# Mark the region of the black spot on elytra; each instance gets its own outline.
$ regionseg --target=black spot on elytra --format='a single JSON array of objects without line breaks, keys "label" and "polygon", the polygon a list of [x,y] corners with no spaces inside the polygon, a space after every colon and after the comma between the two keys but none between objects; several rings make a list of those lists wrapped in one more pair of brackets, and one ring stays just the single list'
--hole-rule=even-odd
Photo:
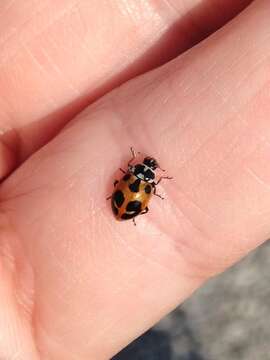
[{"label": "black spot on elytra", "polygon": [[130,179],[131,175],[131,174],[128,173],[124,175],[123,179],[124,181],[128,181]]},{"label": "black spot on elytra", "polygon": [[145,193],[150,194],[152,189],[151,185],[147,184],[149,185],[146,185],[144,191],[145,189]]},{"label": "black spot on elytra", "polygon": [[141,212],[141,202],[137,200],[133,200],[135,201],[131,201],[127,204],[126,211],[129,212],[137,213],[137,214]]},{"label": "black spot on elytra", "polygon": [[118,210],[113,201],[111,203],[113,213],[117,216],[118,214]]},{"label": "black spot on elytra", "polygon": [[129,185],[129,188],[131,191],[137,193],[135,192],[139,192],[139,188],[141,181],[140,179],[136,179],[133,183]]},{"label": "black spot on elytra", "polygon": [[113,199],[112,199],[114,203],[115,203],[118,208],[120,208],[122,204],[123,204],[125,199],[124,196],[123,192],[119,190],[117,190],[113,195]]},{"label": "black spot on elytra", "polygon": [[125,213],[121,215],[121,219],[126,220],[132,219],[133,218],[139,214],[129,214]]}]

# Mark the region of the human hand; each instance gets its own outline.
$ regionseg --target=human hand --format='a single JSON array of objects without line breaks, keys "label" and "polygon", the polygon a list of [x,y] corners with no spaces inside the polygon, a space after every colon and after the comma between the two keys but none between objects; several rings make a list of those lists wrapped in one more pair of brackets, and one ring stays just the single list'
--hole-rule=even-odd
[{"label": "human hand", "polygon": [[[241,14],[211,37],[162,67],[129,81],[133,77],[175,57],[234,15],[251,1],[198,1],[194,0],[150,1],[123,0],[115,1],[33,1],[16,2],[3,0],[0,6],[0,60],[1,174],[2,178],[12,172],[3,182],[0,190],[1,212],[0,359],[53,360],[108,359],[185,299],[208,278],[224,270],[269,237],[270,182],[269,151],[270,124],[269,119],[269,0],[257,0]],[[159,187],[167,200],[152,199],[150,213],[137,219],[137,228],[130,222],[117,223],[105,198],[112,189],[112,180],[118,167],[123,166],[128,158],[130,145],[143,152],[156,157],[174,180]],[[90,103],[89,107],[75,118],[76,114]]]}]

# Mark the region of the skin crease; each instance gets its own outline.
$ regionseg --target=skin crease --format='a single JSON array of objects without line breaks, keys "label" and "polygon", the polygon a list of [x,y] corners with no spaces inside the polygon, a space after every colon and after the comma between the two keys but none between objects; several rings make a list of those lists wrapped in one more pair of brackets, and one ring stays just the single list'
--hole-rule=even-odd
[{"label": "skin crease", "polygon": [[247,5],[252,0],[116,0],[91,0],[91,2],[80,0],[55,1],[51,0],[38,1],[34,0],[21,1],[1,0],[0,7],[0,68],[0,118],[1,142],[5,144],[10,153],[10,159],[5,155],[5,166],[0,166],[0,177],[4,176],[20,162],[53,137],[62,126],[84,107],[117,85],[170,59],[188,48],[224,23]]},{"label": "skin crease", "polygon": [[[185,299],[208,278],[224,270],[269,237],[270,184],[269,151],[270,144],[269,103],[269,19],[270,5],[268,0],[258,0],[212,36],[174,60],[151,72],[128,81],[137,72],[143,72],[143,62],[137,61],[138,69],[125,73],[126,83],[91,105],[66,126],[58,135],[28,159],[2,183],[0,191],[1,207],[0,216],[1,236],[0,259],[1,282],[0,289],[0,359],[44,359],[49,360],[108,359]],[[43,82],[33,66],[33,78],[26,78],[23,69],[28,63],[24,52],[18,51],[18,64],[4,63],[1,84],[8,79],[1,106],[3,127],[13,129],[2,142],[12,149],[18,149],[17,158],[23,158],[53,133],[48,116],[63,125],[69,117],[62,109],[63,104],[79,98],[67,90],[67,69],[75,65],[69,57],[53,61],[61,77],[53,83],[56,72],[50,73],[51,83]],[[128,162],[130,145],[148,155],[154,156],[175,180],[162,183],[158,188],[167,200],[152,199],[149,214],[138,218],[136,229],[131,222],[116,223],[105,198],[112,190],[117,168]],[[132,48],[139,49],[145,38],[138,37],[137,44],[119,51],[119,58],[101,74],[91,80],[95,65],[90,66],[87,80],[83,80],[83,69],[74,68],[74,79],[81,85],[80,92],[95,99],[96,79],[119,73],[119,66]],[[1,13],[22,17],[21,22],[26,22],[31,8],[33,18],[37,17],[32,7],[16,9],[15,3],[4,1]],[[139,13],[125,1],[125,12],[137,22]],[[16,46],[14,38],[3,56],[11,59]],[[11,75],[12,64],[20,73],[18,84]],[[54,105],[45,97],[43,105],[40,98],[47,90],[54,100]],[[166,2],[147,2],[159,10]],[[183,9],[184,2],[175,2],[173,8]],[[30,94],[38,87],[31,106]],[[47,11],[52,10],[50,1],[44,3]],[[11,30],[2,30],[3,40]],[[30,24],[25,36],[32,37]],[[3,164],[10,161],[4,153]],[[98,56],[92,62],[99,66]],[[34,146],[29,145],[30,133]],[[67,35],[59,31],[59,38]],[[81,77],[75,72],[82,71]]]}]

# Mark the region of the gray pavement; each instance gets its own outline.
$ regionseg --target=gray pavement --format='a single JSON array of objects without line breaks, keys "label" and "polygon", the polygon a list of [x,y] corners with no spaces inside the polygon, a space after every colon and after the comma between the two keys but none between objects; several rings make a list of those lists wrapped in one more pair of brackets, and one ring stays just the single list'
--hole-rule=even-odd
[{"label": "gray pavement", "polygon": [[270,244],[269,242],[252,253],[239,263],[223,274],[211,280],[200,289],[187,301],[180,307],[166,317],[152,329],[137,340],[113,359],[116,360],[255,360],[270,360]]}]

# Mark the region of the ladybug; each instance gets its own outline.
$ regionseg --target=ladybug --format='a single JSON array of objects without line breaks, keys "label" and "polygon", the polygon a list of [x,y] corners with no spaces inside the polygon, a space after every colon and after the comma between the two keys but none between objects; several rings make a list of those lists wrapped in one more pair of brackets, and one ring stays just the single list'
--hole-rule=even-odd
[{"label": "ladybug", "polygon": [[135,151],[132,147],[131,150],[132,157],[128,163],[128,167],[127,171],[120,169],[124,174],[121,180],[115,180],[113,194],[106,199],[111,199],[111,205],[114,216],[118,220],[127,220],[132,219],[136,226],[135,218],[136,216],[146,214],[149,210],[148,205],[152,195],[155,195],[162,199],[165,199],[156,192],[156,186],[160,183],[162,179],[172,179],[172,177],[164,176],[160,177],[156,183],[155,180],[155,170],[160,168],[163,172],[155,158],[149,156],[145,157],[142,163],[132,164],[136,157]]}]

